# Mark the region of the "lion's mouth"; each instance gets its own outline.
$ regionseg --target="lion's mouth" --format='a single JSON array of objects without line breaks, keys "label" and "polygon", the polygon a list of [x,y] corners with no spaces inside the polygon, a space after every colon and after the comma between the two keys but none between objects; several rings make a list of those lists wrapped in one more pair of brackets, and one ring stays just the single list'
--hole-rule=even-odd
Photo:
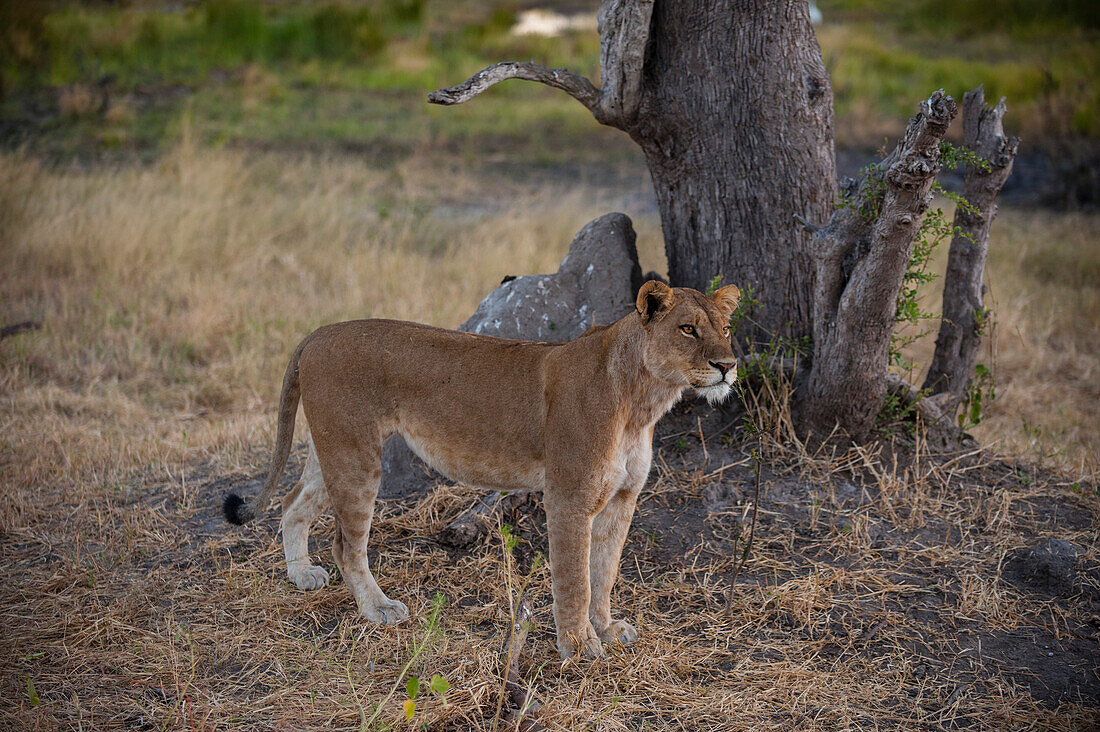
[{"label": "lion's mouth", "polygon": [[731,386],[735,379],[734,375],[728,372],[725,376],[721,376],[717,379],[710,383],[705,385],[706,386],[702,388],[717,387],[722,385]]},{"label": "lion's mouth", "polygon": [[723,379],[704,386],[696,387],[698,394],[706,399],[711,404],[716,404],[724,401],[733,391],[731,385]]}]

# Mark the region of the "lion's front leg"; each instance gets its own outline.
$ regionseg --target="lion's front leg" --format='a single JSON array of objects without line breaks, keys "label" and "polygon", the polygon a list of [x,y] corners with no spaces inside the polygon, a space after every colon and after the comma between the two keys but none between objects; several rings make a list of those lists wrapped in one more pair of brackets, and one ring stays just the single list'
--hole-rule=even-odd
[{"label": "lion's front leg", "polygon": [[598,637],[605,642],[618,642],[628,646],[637,639],[637,632],[629,623],[611,618],[610,595],[618,573],[621,554],[635,509],[638,492],[633,486],[618,491],[595,518],[592,525],[590,564],[591,595],[589,617]]},{"label": "lion's front leg", "polygon": [[589,577],[589,560],[592,520],[590,516],[579,515],[576,508],[563,505],[564,501],[547,495],[545,501],[549,542],[554,617],[557,635],[557,647],[564,660],[580,654],[587,658],[597,658],[603,655],[601,643],[589,619],[590,586]]}]

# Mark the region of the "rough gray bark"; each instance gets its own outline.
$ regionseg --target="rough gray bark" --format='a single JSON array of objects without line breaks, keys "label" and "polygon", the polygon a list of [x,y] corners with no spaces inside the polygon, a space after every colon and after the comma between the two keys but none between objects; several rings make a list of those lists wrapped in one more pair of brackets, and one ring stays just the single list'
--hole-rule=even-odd
[{"label": "rough gray bark", "polygon": [[967,165],[962,195],[970,207],[958,206],[954,220],[956,231],[951,242],[944,282],[942,317],[933,359],[923,387],[931,394],[946,394],[944,411],[953,416],[966,394],[971,382],[982,336],[982,327],[988,316],[983,303],[983,278],[991,224],[997,212],[996,198],[1011,172],[1019,140],[1005,135],[1002,122],[1006,109],[1003,97],[994,108],[986,107],[982,86],[964,94],[963,109],[964,146],[989,163],[988,168]]},{"label": "rough gray bark", "polygon": [[628,131],[644,150],[660,208],[671,282],[701,290],[716,273],[745,290],[749,285],[760,304],[750,315],[758,330],[745,336],[763,341],[776,332],[796,338],[811,334],[811,315],[808,291],[812,276],[809,235],[794,222],[796,213],[822,222],[831,212],[836,196],[831,87],[804,0],[742,2],[695,0],[691,2],[659,3],[654,10],[639,119]]},{"label": "rough gray bark", "polygon": [[976,444],[973,439],[959,428],[955,421],[953,411],[948,411],[947,394],[926,395],[916,389],[907,381],[896,374],[888,373],[886,377],[887,391],[901,403],[912,408],[915,419],[922,428],[923,442],[926,449],[933,452],[940,452],[972,447]]},{"label": "rough gray bark", "polygon": [[587,107],[599,122],[627,131],[645,152],[660,208],[671,283],[703,289],[715,274],[742,287],[751,286],[760,304],[752,316],[756,332],[744,336],[765,338],[773,332],[798,337],[811,333],[811,314],[807,290],[812,277],[809,234],[795,224],[795,213],[821,221],[828,216],[836,196],[831,88],[804,0],[687,0],[677,3],[655,3],[650,0],[605,0],[599,8],[602,88],[562,69],[510,63],[493,65],[462,84],[428,95],[433,103],[452,104],[466,101],[506,78],[530,79],[564,90]]},{"label": "rough gray bark", "polygon": [[840,208],[826,225],[814,231],[816,275],[814,290],[814,355],[802,413],[806,426],[821,436],[831,434],[838,425],[852,437],[863,438],[871,431],[886,394],[886,369],[890,339],[895,323],[897,296],[912,254],[915,238],[931,199],[931,189],[939,169],[940,144],[958,108],[953,99],[940,90],[920,104],[920,111],[909,123],[904,138],[884,162],[851,188],[850,206]]}]

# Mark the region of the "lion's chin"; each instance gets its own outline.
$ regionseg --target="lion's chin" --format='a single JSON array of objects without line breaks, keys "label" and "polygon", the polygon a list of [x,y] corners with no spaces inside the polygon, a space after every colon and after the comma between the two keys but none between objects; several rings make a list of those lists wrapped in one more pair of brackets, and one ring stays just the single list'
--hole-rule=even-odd
[{"label": "lion's chin", "polygon": [[705,398],[709,404],[714,405],[718,404],[726,400],[732,392],[731,386],[727,383],[723,381],[716,384],[703,387],[698,387],[696,390],[699,395]]}]

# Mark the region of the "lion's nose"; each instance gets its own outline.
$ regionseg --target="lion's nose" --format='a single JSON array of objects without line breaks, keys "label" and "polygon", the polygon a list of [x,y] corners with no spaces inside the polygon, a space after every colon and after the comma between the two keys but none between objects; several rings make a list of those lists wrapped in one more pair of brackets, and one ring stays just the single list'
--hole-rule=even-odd
[{"label": "lion's nose", "polygon": [[730,361],[710,361],[709,364],[719,370],[723,377],[725,376],[728,371],[736,366],[736,360],[732,360]]}]

